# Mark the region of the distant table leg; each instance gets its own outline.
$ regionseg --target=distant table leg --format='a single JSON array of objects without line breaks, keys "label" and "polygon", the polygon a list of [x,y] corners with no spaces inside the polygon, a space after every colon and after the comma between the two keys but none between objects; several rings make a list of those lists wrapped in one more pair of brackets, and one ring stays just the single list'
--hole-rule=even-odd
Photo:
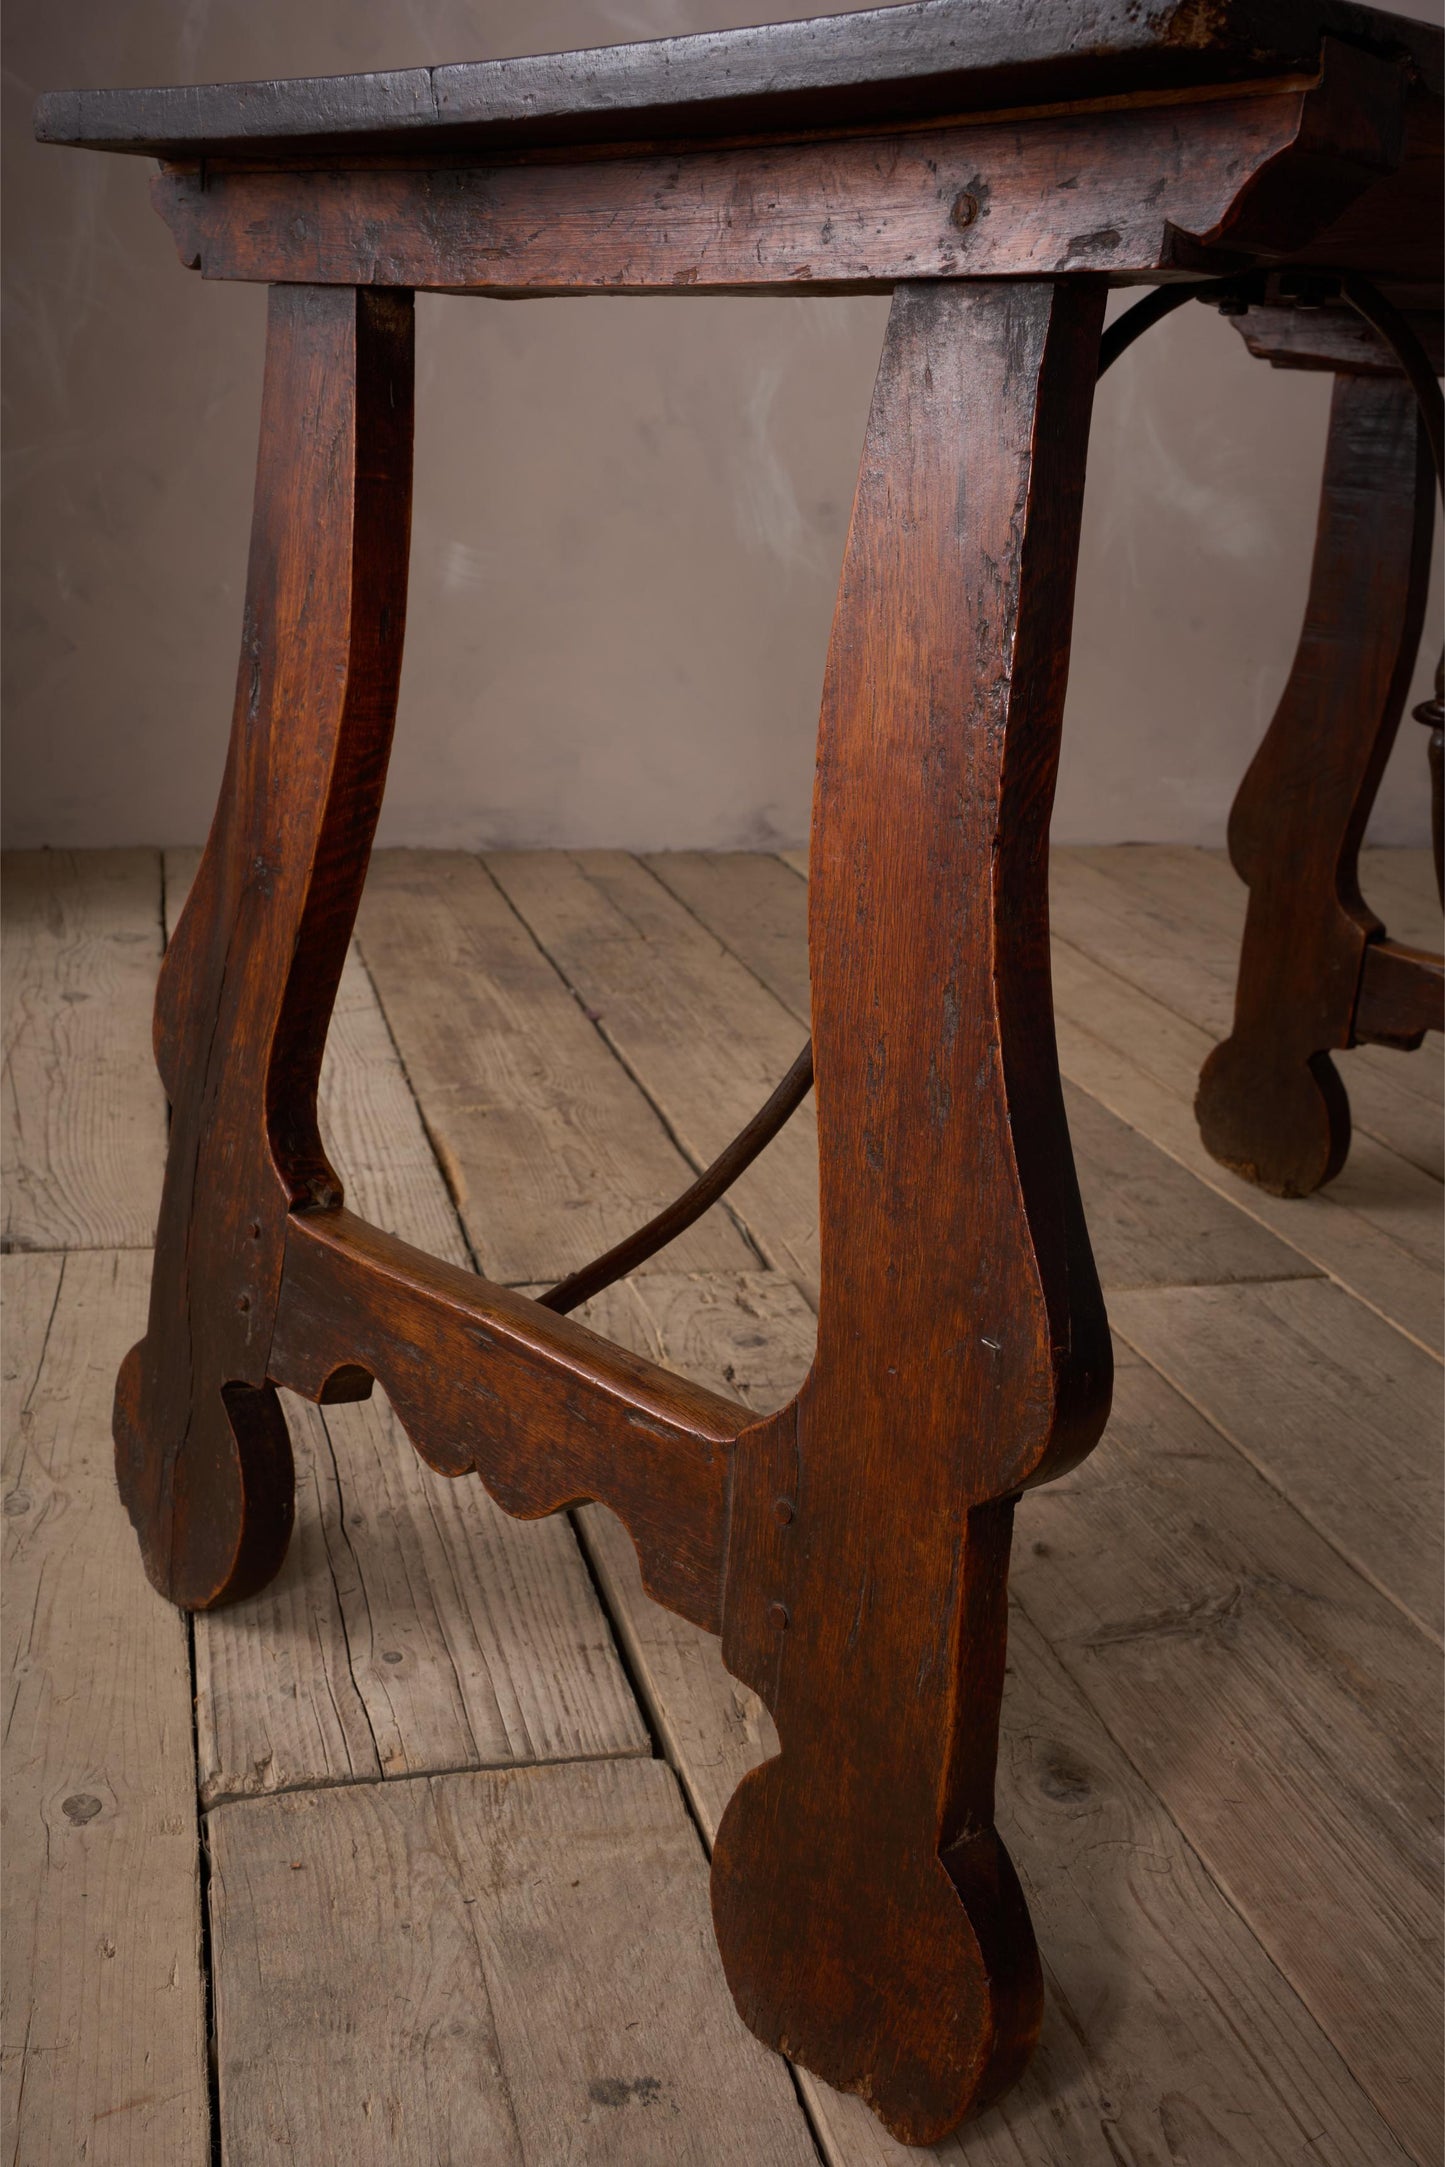
[{"label": "distant table leg", "polygon": [[1356,862],[1366,823],[1398,726],[1420,637],[1427,587],[1433,516],[1433,475],[1414,393],[1402,378],[1341,374],[1335,382],[1317,541],[1303,632],[1283,697],[1234,803],[1229,830],[1230,857],[1250,892],[1231,1037],[1212,1052],[1202,1070],[1195,1108],[1204,1142],[1215,1158],[1274,1194],[1305,1195],[1340,1172],[1351,1140],[1348,1100],[1329,1051],[1351,1045],[1366,948],[1383,930],[1360,896]]}]

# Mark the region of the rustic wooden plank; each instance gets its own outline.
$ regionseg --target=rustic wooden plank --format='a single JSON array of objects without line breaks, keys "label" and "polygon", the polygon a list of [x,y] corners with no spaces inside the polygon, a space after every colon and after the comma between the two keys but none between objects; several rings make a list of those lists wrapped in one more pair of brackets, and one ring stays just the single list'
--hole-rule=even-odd
[{"label": "rustic wooden plank", "polygon": [[[1247,94],[1153,104],[1120,99],[1021,126],[1018,116],[814,141],[754,142],[539,160],[403,161],[368,167],[289,161],[168,162],[152,191],[183,263],[208,279],[375,285],[509,297],[573,293],[882,292],[898,281],[1098,271],[1118,279],[1171,267],[1181,233],[1213,237],[1250,224],[1260,182],[1315,124],[1311,87],[1297,82]],[[1374,140],[1361,163],[1381,176],[1397,156],[1401,78],[1388,68],[1353,61],[1357,135]],[[1364,186],[1365,172],[1330,182],[1314,166],[1310,225],[1321,228]],[[960,177],[987,176],[986,195],[963,205]]]},{"label": "rustic wooden plank", "polygon": [[[1409,1240],[1418,1227],[1418,1172],[1369,1137],[1357,1136],[1348,1165],[1336,1180],[1306,1199],[1277,1199],[1232,1175],[1211,1158],[1200,1140],[1192,1109],[1194,1082],[1211,1042],[1208,1035],[1058,938],[1053,947],[1053,986],[1061,1068],[1067,1077],[1143,1133],[1225,1198],[1269,1229],[1413,1339],[1438,1353],[1442,1345],[1438,1267]],[[1402,1181],[1406,1185],[1399,1213],[1391,1211]]]},{"label": "rustic wooden plank", "polygon": [[[770,853],[751,851],[716,852],[670,851],[645,855],[641,862],[807,1029],[811,1014],[806,891],[783,858]],[[806,852],[783,854],[801,860],[806,879]]]},{"label": "rustic wooden plank", "polygon": [[[297,1461],[298,1514],[290,1552],[279,1577],[249,1605],[196,1618],[197,1730],[203,1800],[441,1770],[648,1752],[647,1735],[568,1523],[560,1518],[527,1526],[507,1519],[475,1481],[451,1482],[423,1466],[379,1389],[368,1403],[320,1409],[284,1395]],[[356,1209],[376,1224],[455,1264],[467,1264],[466,1245],[374,991],[354,947],[343,976],[321,1081],[321,1124]],[[174,926],[199,853],[167,853],[167,917]]]},{"label": "rustic wooden plank", "polygon": [[[1071,1085],[1064,1094],[1095,1259],[1104,1288],[1306,1275],[1316,1268],[1201,1184],[1142,1135]],[[644,864],[806,1027],[809,1013],[805,892],[791,870],[775,857],[758,853],[676,853],[649,855]]]},{"label": "rustic wooden plank", "polygon": [[[1015,1585],[1021,1603],[1173,1813],[1201,1857],[1324,2028],[1408,2150],[1429,2160],[1440,2131],[1439,2030],[1439,1662],[1436,1650],[1245,1465],[1148,1367],[1120,1354],[1116,1419],[1099,1464],[1031,1497],[1020,1523]],[[1279,1405],[1298,1374],[1285,1351]]]},{"label": "rustic wooden plank", "polygon": [[251,155],[327,147],[362,152],[744,135],[900,120],[1216,82],[1315,71],[1324,33],[1346,34],[1393,55],[1408,48],[1427,81],[1439,82],[1439,48],[1427,27],[1306,0],[1261,9],[1230,0],[1202,24],[1190,0],[1166,0],[1142,15],[1132,0],[1103,0],[1092,9],[1087,38],[1080,39],[1074,0],[1036,0],[1025,14],[1007,0],[937,0],[907,17],[886,6],[819,20],[772,23],[584,50],[360,74],[185,87],[55,90],[40,98],[35,117],[39,139],[123,151],[211,157],[220,147]]},{"label": "rustic wooden plank", "polygon": [[6,2159],[24,2167],[86,2159],[120,2167],[202,2167],[211,2159],[189,1656],[185,1620],[150,1589],[114,1489],[108,1418],[116,1365],[144,1322],[146,1259],[140,1251],[7,1258],[4,1268],[4,1660],[7,1678],[3,2001]]},{"label": "rustic wooden plank", "polygon": [[[1044,2036],[1028,2075],[1000,2106],[927,2156],[950,2162],[1116,2162],[1120,2159],[1300,2160],[1320,2138],[1337,2161],[1405,2156],[1310,2013],[1233,1909],[1257,1902],[1313,1987],[1310,1963],[1349,1978],[1363,1891],[1391,1896],[1371,1945],[1388,1941],[1420,1925],[1428,1940],[1434,1918],[1405,1881],[1427,1844],[1408,1819],[1432,1785],[1430,1738],[1397,1742],[1431,1667],[1424,1643],[1127,1349],[1111,1438],[1069,1481],[1029,1495],[1021,1508],[1018,1581],[1000,1772],[1000,1819],[1026,1883],[1050,1977]],[[1169,1668],[1174,1639],[1161,1627],[1150,1691],[1111,1735],[1089,1704],[1091,1672],[1068,1676],[1035,1622],[1062,1612],[1069,1647],[1141,1572],[1169,1581],[1175,1524],[1193,1572],[1201,1554],[1249,1582],[1249,1602],[1222,1634],[1250,1638],[1249,1699],[1232,1711],[1233,1669],[1217,1665],[1218,1639],[1199,1638],[1214,1673],[1206,1706],[1237,1735],[1252,1716],[1246,1750],[1256,1771],[1243,1826],[1231,1826],[1239,1757],[1198,1753],[1197,1701]],[[736,1781],[777,1747],[768,1711],[723,1670],[716,1644],[644,1597],[630,1543],[612,1516],[589,1507],[583,1532],[667,1748],[709,1838]],[[682,1281],[648,1280],[644,1319],[608,1294],[584,1312],[591,1321],[737,1391],[761,1411],[795,1390],[811,1354],[812,1320],[796,1291],[769,1275],[752,1275],[699,1304]],[[833,2167],[875,2167],[919,2157],[890,2140],[863,2107],[802,2075],[800,2082]],[[1354,1807],[1367,1859],[1350,1867],[1341,1908],[1337,1881],[1313,1881],[1295,1822],[1322,1823],[1331,1861],[1350,1854]],[[1321,1756],[1345,1768],[1357,1757],[1345,1798],[1306,1789]],[[1060,1542],[1068,1564],[1046,1602],[1031,1601]],[[1128,1543],[1104,1540],[1104,1523],[1126,1496]],[[1299,1869],[1271,1896],[1276,1848],[1283,1842]],[[1202,1829],[1240,1875],[1227,1881],[1200,1847]],[[1173,1459],[1160,1450],[1160,1423],[1188,1441]],[[1101,1560],[1091,1579],[1083,1572],[1093,1543]]]},{"label": "rustic wooden plank", "polygon": [[11,1249],[144,1247],[153,1237],[165,1148],[165,1102],[150,1054],[150,1005],[161,947],[159,862],[155,851],[47,851],[7,853],[4,870],[5,1083],[2,1156],[8,1169],[4,1245]]},{"label": "rustic wooden plank", "polygon": [[1360,1572],[1432,1634],[1441,1631],[1440,1462],[1442,1375],[1434,1360],[1340,1290],[1319,1280],[1251,1288],[1246,1295],[1227,1288],[1155,1289],[1122,1294],[1113,1305],[1115,1327],[1259,1468]]},{"label": "rustic wooden plank", "polygon": [[[1160,846],[1134,846],[1124,849],[1056,853],[1054,882],[1060,932],[1105,965],[1221,1040],[1230,1031],[1247,893],[1222,854]],[[1350,1095],[1355,1129],[1377,1139],[1439,1182],[1445,1167],[1440,1111],[1441,1041],[1434,1037],[1413,1055],[1375,1045],[1340,1051],[1334,1058]]]},{"label": "rustic wooden plank", "polygon": [[[1132,1766],[1138,1749],[1121,1750],[1023,1611],[1014,1610],[1010,1628],[1010,1664],[1000,1756],[1000,1828],[1017,1861],[1045,1955],[1046,1999],[1042,2036],[1029,2070],[1014,2092],[931,2155],[956,2167],[1013,2167],[1036,2160],[1060,2167],[1118,2167],[1122,2160],[1250,2164],[1303,2162],[1313,2154],[1336,2163],[1404,2161],[1409,2155],[1301,1995],[1284,1980],[1197,1852]],[[832,2167],[905,2167],[920,2156],[892,2144],[861,2106],[802,2075],[799,2080]]]},{"label": "rustic wooden plank", "polygon": [[212,1614],[197,1622],[197,1718],[204,1800],[453,1769],[648,1753],[650,1742],[567,1519],[520,1523],[506,1517],[475,1480],[451,1482],[422,1465],[383,1394],[364,1404],[318,1410],[285,1395],[297,1458],[298,1521],[290,1552],[278,1580],[242,1609]]},{"label": "rustic wooden plank", "polygon": [[359,1787],[227,1805],[209,1816],[222,2139],[228,2167],[268,2167],[279,2158],[433,2167],[440,2159],[505,2164],[583,2158],[593,2167],[811,2167],[815,2151],[783,2065],[756,2045],[733,2012],[711,1937],[704,1856],[667,1767],[637,1760]]},{"label": "rustic wooden plank", "polygon": [[[561,1278],[613,1244],[688,1185],[693,1170],[648,1102],[604,1044],[588,1017],[477,861],[461,853],[379,853],[362,907],[359,941],[479,1264],[489,1277],[517,1284]],[[668,1261],[683,1269],[746,1269],[758,1260],[725,1213],[713,1213],[683,1237]]]},{"label": "rustic wooden plank", "polygon": [[[577,854],[515,852],[489,857],[488,867],[515,909],[597,1019],[598,1029],[647,1091],[695,1166],[707,1165],[757,1110],[795,1059],[804,1034],[797,1021],[638,861],[618,851]],[[729,1201],[763,1256],[811,1293],[817,1286],[817,1129],[810,1097],[761,1158],[729,1191]],[[677,1269],[689,1265],[678,1249],[667,1260]]]}]

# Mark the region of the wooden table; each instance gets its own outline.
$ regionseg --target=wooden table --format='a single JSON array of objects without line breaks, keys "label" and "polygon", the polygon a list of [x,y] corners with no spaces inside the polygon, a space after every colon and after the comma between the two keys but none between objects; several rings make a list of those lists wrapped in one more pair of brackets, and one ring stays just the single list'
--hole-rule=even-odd
[{"label": "wooden table", "polygon": [[[155,1585],[194,1609],[247,1597],[277,1572],[293,1522],[292,1459],[276,1386],[328,1403],[384,1388],[430,1466],[480,1476],[507,1511],[533,1517],[596,1498],[621,1515],[655,1598],[721,1637],[726,1663],[774,1712],[783,1750],[738,1787],[712,1865],[716,1935],[738,2008],[759,2037],[870,2104],[905,2142],[933,2142],[1019,2073],[1040,2022],[1040,1960],[992,1808],[1012,1508],[1021,1489],[1068,1469],[1098,1440],[1109,1407],[1110,1349],[1061,1106],[1050,1002],[1045,879],[1093,384],[1135,331],[1196,292],[1225,309],[1262,358],[1337,378],[1306,627],[1282,703],[1236,803],[1230,848],[1251,892],[1234,1034],[1205,1064],[1199,1118],[1214,1154],[1280,1193],[1308,1192],[1343,1163],[1349,1114],[1328,1050],[1367,1039],[1408,1046],[1441,1022],[1441,962],[1391,942],[1360,899],[1354,862],[1420,638],[1439,447],[1441,34],[1340,0],[1160,0],[931,0],[868,14],[569,55],[303,82],[50,94],[37,110],[42,140],[158,157],[156,200],[190,268],[272,287],[258,485],[233,736],[214,827],[158,992],[155,1048],[174,1116],[147,1336],[123,1364],[116,1402],[117,1476]],[[412,435],[412,293],[890,292],[893,296],[852,517],[824,690],[811,850],[812,1044],[736,1151],[642,1238],[538,1303],[431,1258],[350,1215],[315,1125],[318,1068],[386,774],[404,626]],[[706,1205],[817,1076],[823,1272],[815,1366],[794,1402],[766,1420],[614,1347],[563,1313]],[[1110,285],[1153,287],[1139,314],[1100,338]]]}]

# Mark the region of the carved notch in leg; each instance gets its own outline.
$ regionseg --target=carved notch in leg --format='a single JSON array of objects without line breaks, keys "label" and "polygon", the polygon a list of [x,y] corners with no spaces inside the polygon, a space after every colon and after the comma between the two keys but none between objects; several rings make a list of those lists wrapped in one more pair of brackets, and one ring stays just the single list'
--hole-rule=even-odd
[{"label": "carved notch in leg", "polygon": [[982,283],[898,289],[878,377],[835,620],[821,726],[810,882],[823,1260],[816,1366],[794,1406],[738,1441],[723,1656],[775,1713],[783,1750],[742,1784],[723,1818],[713,1866],[714,1916],[737,2007],[758,2036],[839,2087],[861,2093],[903,2141],[932,2143],[1019,2073],[1040,2020],[1040,1972],[1022,1894],[992,1822],[1010,1522],[1017,1489],[1072,1465],[1096,1441],[1107,1411],[1110,1365],[1105,1319],[1078,1200],[1054,1048],[1047,933],[1047,835],[1065,682],[1085,450],[1104,296],[1093,284]]},{"label": "carved notch in leg", "polygon": [[293,1472],[283,1416],[267,1375],[289,1211],[296,1201],[341,1202],[316,1131],[316,1084],[325,1035],[365,869],[389,751],[404,620],[411,472],[412,308],[409,294],[290,286],[271,295],[260,457],[238,690],[222,796],[196,881],[164,966],[156,1006],[156,1057],[172,1104],[172,1128],[146,1337],[124,1362],[114,1411],[118,1482],[154,1585],[183,1607],[204,1608],[255,1592],[280,1568],[291,1528]]},{"label": "carved notch in leg", "polygon": [[1383,930],[1359,894],[1357,861],[1364,830],[1399,723],[1422,627],[1433,522],[1433,472],[1414,391],[1402,377],[1341,374],[1335,383],[1317,538],[1304,626],[1285,692],[1236,798],[1229,826],[1230,859],[1250,890],[1231,1037],[1210,1053],[1201,1074],[1195,1108],[1203,1141],[1215,1159],[1276,1195],[1306,1195],[1341,1171],[1350,1142],[1350,1106],[1329,1050],[1350,1046],[1367,947]]}]

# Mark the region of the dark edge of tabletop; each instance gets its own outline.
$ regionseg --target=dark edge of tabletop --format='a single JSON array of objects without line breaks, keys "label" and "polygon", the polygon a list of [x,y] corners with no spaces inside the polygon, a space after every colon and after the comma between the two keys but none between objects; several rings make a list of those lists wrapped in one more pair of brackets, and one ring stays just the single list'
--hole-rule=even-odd
[{"label": "dark edge of tabletop", "polygon": [[1441,95],[1443,35],[1438,28],[1341,0],[918,0],[853,14],[555,54],[367,74],[187,87],[53,91],[38,100],[34,131],[42,142],[175,159],[351,152],[361,155],[507,150],[776,133],[923,120],[945,114],[1158,91],[1314,70],[1327,35],[1406,61],[1428,91]]}]

